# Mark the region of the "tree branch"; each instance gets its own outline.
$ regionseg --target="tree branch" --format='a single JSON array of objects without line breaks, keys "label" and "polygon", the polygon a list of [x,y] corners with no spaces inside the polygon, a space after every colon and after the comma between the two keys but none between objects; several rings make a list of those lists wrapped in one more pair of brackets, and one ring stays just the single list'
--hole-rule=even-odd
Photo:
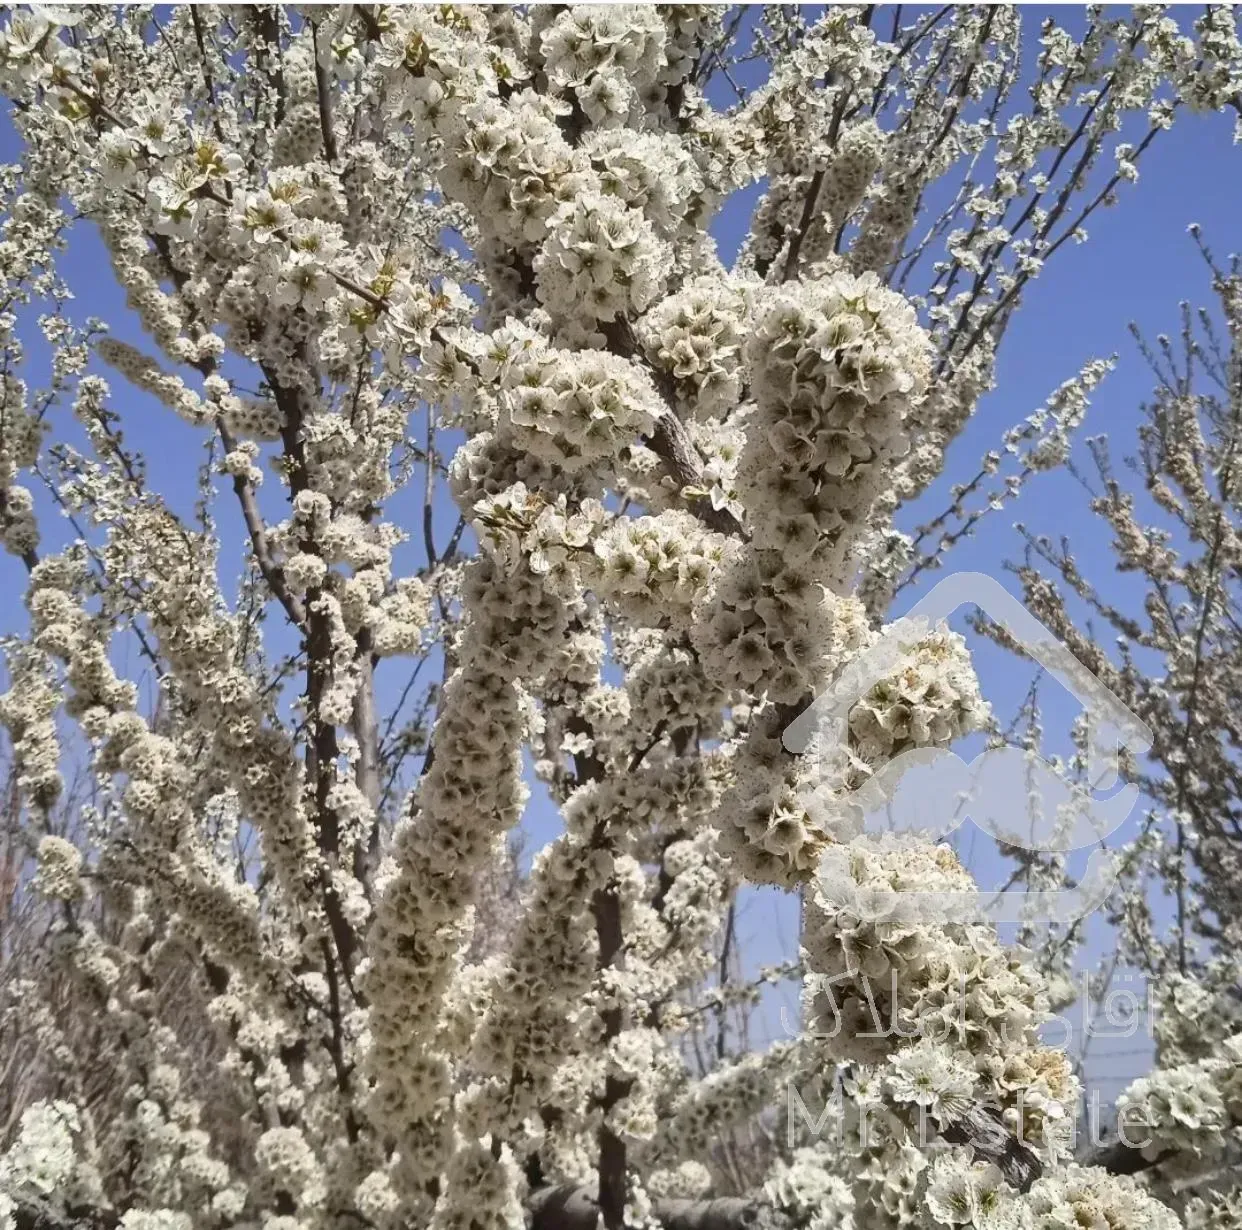
[{"label": "tree branch", "polygon": [[[238,499],[250,539],[253,552],[261,574],[273,594],[278,600],[295,626],[305,629],[306,613],[302,602],[287,586],[283,572],[272,556],[263,518],[258,506],[253,486],[242,475],[233,475],[233,487]],[[221,441],[227,453],[236,450],[237,443],[229,428],[220,420],[217,425]]]},{"label": "tree branch", "polygon": [[331,85],[320,54],[318,35],[318,22],[312,22],[311,26],[315,64],[315,76],[319,116],[326,160],[331,164],[337,162],[338,150],[333,127],[331,104]]},{"label": "tree branch", "polygon": [[1153,1158],[1146,1156],[1140,1147],[1130,1145],[1121,1138],[1098,1147],[1089,1154],[1085,1160],[1085,1164],[1102,1168],[1111,1174],[1122,1175],[1134,1175],[1160,1164],[1169,1154],[1163,1153]]},{"label": "tree branch", "polygon": [[956,1120],[942,1127],[941,1134],[948,1142],[971,1147],[977,1160],[984,1160],[995,1164],[1008,1182],[1022,1192],[1026,1192],[1042,1172],[1042,1165],[1034,1153],[1012,1134],[996,1114],[984,1107],[972,1107]]},{"label": "tree branch", "polygon": [[[658,418],[654,429],[644,442],[660,457],[666,471],[681,489],[699,487],[702,481],[702,466],[684,425],[673,410],[676,403],[676,387],[670,376],[655,369],[646,361],[629,321],[621,317],[603,330],[614,352],[639,363],[650,375],[665,404],[664,412]],[[746,538],[746,533],[740,521],[726,508],[716,508],[705,496],[688,496],[687,500],[695,514],[711,528],[724,534]]]},{"label": "tree branch", "polygon": [[[741,1230],[745,1227],[762,1227],[774,1229],[793,1226],[792,1220],[761,1197],[726,1197],[705,1200],[668,1199],[655,1201],[653,1213],[664,1230]],[[595,1230],[600,1216],[600,1208],[587,1189],[564,1185],[542,1189],[532,1194],[527,1203],[532,1215],[532,1230]]]}]

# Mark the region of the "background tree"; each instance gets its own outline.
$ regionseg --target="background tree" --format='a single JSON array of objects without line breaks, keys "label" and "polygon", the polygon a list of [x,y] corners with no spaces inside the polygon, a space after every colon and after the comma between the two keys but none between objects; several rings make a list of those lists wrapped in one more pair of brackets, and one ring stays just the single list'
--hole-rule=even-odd
[{"label": "background tree", "polygon": [[[1106,438],[1090,440],[1094,472],[1082,476],[1109,531],[1118,571],[1134,575],[1142,588],[1133,604],[1106,598],[1076,561],[1068,535],[1057,540],[1026,530],[1028,558],[1016,571],[1029,606],[1155,733],[1151,757],[1128,768],[1148,804],[1138,831],[1118,852],[1122,874],[1108,912],[1119,933],[1119,957],[1145,975],[1155,1027],[1157,1068],[1124,1092],[1119,1104],[1148,1139],[1139,1153],[1113,1145],[1099,1156],[1132,1169],[1151,1169],[1165,1196],[1186,1205],[1188,1225],[1228,1225],[1237,1212],[1237,1137],[1242,1118],[1240,1053],[1239,894],[1242,890],[1242,822],[1239,811],[1238,720],[1239,619],[1238,452],[1242,427],[1242,280],[1236,259],[1223,269],[1201,243],[1216,295],[1212,310],[1183,305],[1180,336],[1139,342],[1157,381],[1152,398],[1143,408],[1136,453],[1117,470]],[[1003,629],[987,629],[1004,642]]]}]

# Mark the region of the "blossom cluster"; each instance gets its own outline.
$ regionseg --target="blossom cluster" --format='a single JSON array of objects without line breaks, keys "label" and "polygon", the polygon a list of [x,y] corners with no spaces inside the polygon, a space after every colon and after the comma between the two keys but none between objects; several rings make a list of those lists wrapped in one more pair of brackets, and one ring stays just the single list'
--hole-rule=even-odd
[{"label": "blossom cluster", "polygon": [[1225,1149],[1231,1126],[1242,1122],[1242,1035],[1235,1035],[1224,1042],[1219,1054],[1192,1064],[1160,1067],[1132,1083],[1118,1098],[1117,1109],[1128,1134],[1151,1161],[1177,1153],[1216,1155]]}]

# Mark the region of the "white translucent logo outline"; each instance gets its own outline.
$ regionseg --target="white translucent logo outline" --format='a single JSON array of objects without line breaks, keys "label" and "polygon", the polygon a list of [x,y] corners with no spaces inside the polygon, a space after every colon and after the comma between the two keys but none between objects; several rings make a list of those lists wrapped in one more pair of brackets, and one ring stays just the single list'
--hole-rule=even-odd
[{"label": "white translucent logo outline", "polygon": [[[1130,816],[1141,792],[1130,782],[1103,800],[1096,793],[1118,785],[1118,747],[1142,755],[1152,746],[1152,731],[995,579],[977,572],[959,572],[943,578],[907,615],[887,627],[877,642],[851,662],[834,684],[786,727],[781,738],[788,751],[820,758],[839,757],[847,746],[849,710],[877,684],[898,669],[908,647],[922,640],[963,605],[972,604],[1007,631],[1016,644],[1081,703],[1086,713],[1088,790],[1072,787],[1038,754],[1008,745],[984,749],[968,764],[950,749],[925,747],[901,752],[853,792],[831,794],[834,818],[852,813],[859,833],[867,831],[866,819],[884,811],[887,831],[910,832],[941,841],[967,818],[1008,845],[1033,851],[1064,853],[1093,846],[1084,875],[1072,890],[1015,889],[953,893],[900,892],[900,903],[886,907],[907,918],[916,913],[921,920],[964,918],[982,913],[994,922],[1018,921],[1034,912],[1063,923],[1085,916],[1103,903],[1117,878],[1117,862],[1100,844]],[[908,798],[904,810],[897,803],[901,781],[912,769],[922,769],[921,780],[931,786],[918,799],[958,800],[955,814],[933,824],[913,823]],[[1014,792],[1038,799],[1043,817],[1058,817],[1051,831],[1021,833],[1004,827],[1000,818],[1012,811]],[[823,807],[822,779],[801,797],[811,815]],[[835,894],[844,885],[824,864],[830,884],[824,886]],[[857,909],[858,901],[838,903]]]}]

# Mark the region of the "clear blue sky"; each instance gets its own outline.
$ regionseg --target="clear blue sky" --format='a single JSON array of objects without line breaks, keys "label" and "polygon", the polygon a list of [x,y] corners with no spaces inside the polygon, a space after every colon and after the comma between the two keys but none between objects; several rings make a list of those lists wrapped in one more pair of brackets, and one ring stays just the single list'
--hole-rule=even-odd
[{"label": "clear blue sky", "polygon": [[[1161,135],[1144,158],[1140,183],[1126,187],[1119,206],[1095,215],[1087,244],[1060,252],[1028,291],[998,357],[998,385],[950,451],[945,475],[916,508],[903,510],[900,521],[905,529],[945,507],[947,487],[972,476],[983,453],[997,445],[1003,432],[1040,406],[1048,394],[1090,358],[1119,352],[1120,364],[1095,397],[1084,432],[1109,434],[1117,460],[1132,451],[1141,402],[1150,391],[1150,376],[1126,329],[1132,320],[1148,335],[1178,330],[1178,300],[1207,303],[1210,287],[1186,228],[1197,221],[1219,257],[1239,247],[1242,156],[1231,144],[1231,117],[1182,115],[1172,131]],[[955,547],[949,567],[989,572],[1013,589],[1001,565],[1021,555],[1021,541],[1011,526],[1016,518],[1042,533],[1071,536],[1084,570],[1108,596],[1124,605],[1142,593],[1136,580],[1114,574],[1107,539],[1089,513],[1085,494],[1069,475],[1057,471],[1032,481],[1019,502],[986,519],[974,537]],[[173,413],[96,363],[94,367],[109,378],[128,442],[148,455],[153,480],[175,509],[188,514],[196,498],[195,474],[202,457],[203,435],[176,419]],[[77,321],[93,315],[107,319],[116,336],[145,346],[137,321],[114,282],[97,233],[88,222],[75,225],[63,269],[77,299],[70,310]],[[743,937],[752,965],[771,962],[796,950],[796,915],[791,903],[768,893],[752,893],[743,912]],[[1026,691],[1032,671],[987,644],[976,644],[976,663],[985,696],[1001,714],[1011,714]],[[20,562],[5,554],[0,560],[0,626],[12,633],[26,624],[19,597],[26,581]],[[237,573],[243,532],[230,489],[220,482],[216,513],[222,536],[235,546],[221,557],[226,595]],[[755,193],[725,207],[714,229],[723,254],[737,250]],[[555,811],[537,789],[525,824],[530,848],[546,842],[560,827]],[[45,551],[54,549],[72,535],[47,497],[36,491]],[[28,382],[37,387],[46,377],[47,352],[33,330],[24,330],[31,349]],[[1117,1073],[1133,1071],[1135,1061],[1119,1051],[1116,1072],[1100,1059],[1092,1070],[1111,1097]],[[21,155],[8,116],[0,120],[0,159],[15,162]],[[1073,718],[1075,702],[1052,705],[1055,684],[1045,689],[1049,728]],[[279,484],[269,479],[262,499],[273,520],[283,515]],[[78,438],[67,407],[53,411],[56,437]],[[381,680],[381,702],[395,694],[404,676],[398,667]],[[1028,37],[1037,31],[1044,9],[1035,5],[1022,10]],[[417,568],[419,550],[411,546],[399,564]],[[1057,18],[1073,28],[1075,13],[1058,7]],[[436,509],[444,528],[455,520],[450,508]],[[895,614],[918,597],[919,590],[906,592]],[[1106,935],[1093,939],[1095,953],[1107,947]],[[989,860],[983,853],[976,866],[986,876]]]}]

